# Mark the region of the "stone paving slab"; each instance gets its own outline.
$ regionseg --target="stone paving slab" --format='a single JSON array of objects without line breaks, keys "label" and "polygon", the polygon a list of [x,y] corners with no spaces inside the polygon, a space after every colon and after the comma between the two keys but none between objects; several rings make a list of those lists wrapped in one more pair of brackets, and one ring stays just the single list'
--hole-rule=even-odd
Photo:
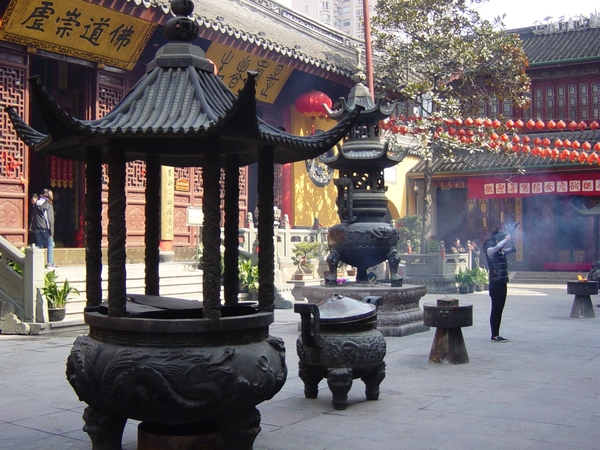
[{"label": "stone paving slab", "polygon": [[[287,350],[288,379],[282,390],[272,399],[258,406],[262,416],[261,431],[255,442],[255,450],[318,450],[477,449],[579,450],[600,448],[600,318],[578,319],[569,317],[573,297],[566,293],[566,285],[510,284],[501,333],[511,341],[500,345],[489,341],[489,298],[486,292],[455,296],[463,304],[473,304],[473,326],[462,329],[470,361],[462,365],[439,365],[427,363],[435,329],[408,336],[387,338],[386,374],[378,401],[365,401],[363,382],[354,379],[346,411],[335,411],[331,404],[331,394],[325,381],[321,381],[318,399],[310,400],[303,397],[303,385],[297,374],[298,360],[295,350],[299,318],[292,310],[277,310],[270,334],[284,338]],[[82,429],[84,404],[79,401],[65,378],[66,359],[77,333],[68,333],[62,336],[18,336],[0,335],[0,450],[90,450],[92,444]],[[137,421],[129,420],[124,432],[123,450],[136,450]],[[442,295],[427,294],[420,303],[433,302]],[[594,305],[600,304],[597,295],[593,300]],[[600,317],[600,308],[594,307],[596,315]]]}]

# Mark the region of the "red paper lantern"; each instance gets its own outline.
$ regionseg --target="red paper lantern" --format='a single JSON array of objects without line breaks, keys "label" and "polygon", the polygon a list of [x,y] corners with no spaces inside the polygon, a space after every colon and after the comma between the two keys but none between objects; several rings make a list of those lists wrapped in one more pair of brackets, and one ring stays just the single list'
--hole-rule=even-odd
[{"label": "red paper lantern", "polygon": [[512,120],[508,120],[506,123],[506,127],[509,129],[511,129],[515,127],[515,122]]},{"label": "red paper lantern", "polygon": [[541,152],[541,156],[544,157],[549,157],[550,155],[550,149],[548,147],[544,147]]},{"label": "red paper lantern", "polygon": [[536,146],[540,146],[542,143],[542,142],[541,138],[537,137],[535,138],[534,138],[533,142]]},{"label": "red paper lantern", "polygon": [[542,141],[542,144],[547,147],[551,144],[551,142],[548,138],[544,138]]},{"label": "red paper lantern", "polygon": [[332,107],[332,100],[325,94],[319,91],[312,90],[306,93],[297,98],[294,104],[297,110],[302,114],[312,118],[319,117],[324,118],[329,115],[323,105],[327,105],[328,109]]},{"label": "red paper lantern", "polygon": [[454,120],[454,124],[457,126],[461,126],[463,122],[462,119],[458,118],[455,118]]},{"label": "red paper lantern", "polygon": [[570,151],[565,149],[560,153],[559,158],[563,161],[570,157]]},{"label": "red paper lantern", "polygon": [[559,120],[556,124],[556,128],[559,130],[561,130],[565,128],[566,126],[565,122],[561,120]]},{"label": "red paper lantern", "polygon": [[531,150],[529,146],[527,145],[523,145],[522,149],[522,153],[527,154],[529,154]]},{"label": "red paper lantern", "polygon": [[585,152],[583,152],[579,154],[578,158],[578,162],[583,163],[587,162],[588,156]]},{"label": "red paper lantern", "polygon": [[578,129],[582,131],[586,129],[587,127],[587,125],[585,121],[580,121],[578,124]]},{"label": "red paper lantern", "polygon": [[498,119],[494,119],[492,122],[492,126],[497,129],[498,128],[502,125],[501,123]]},{"label": "red paper lantern", "polygon": [[484,122],[485,127],[491,127],[493,122],[492,121],[491,119],[487,118],[486,118]]},{"label": "red paper lantern", "polygon": [[596,142],[593,147],[594,150],[596,151],[600,151],[600,142]]},{"label": "red paper lantern", "polygon": [[529,136],[525,136],[522,138],[522,142],[525,144],[529,144],[531,142],[531,138]]},{"label": "red paper lantern", "polygon": [[556,124],[553,120],[549,120],[546,125],[549,130],[552,130],[556,128]]},{"label": "red paper lantern", "polygon": [[472,118],[468,117],[469,118],[466,118],[464,122],[465,126],[469,126],[469,127],[473,125],[474,121]]},{"label": "red paper lantern", "polygon": [[550,155],[552,159],[557,159],[559,155],[559,153],[558,149],[555,148],[551,150]]},{"label": "red paper lantern", "polygon": [[515,123],[515,127],[518,129],[522,129],[524,126],[524,124],[522,120],[518,119]]},{"label": "red paper lantern", "polygon": [[577,150],[578,149],[580,148],[580,143],[577,141],[573,141],[571,145],[572,148]]},{"label": "red paper lantern", "polygon": [[527,121],[526,125],[528,129],[532,129],[534,128],[536,123],[531,119],[528,121]]},{"label": "red paper lantern", "polygon": [[554,142],[554,146],[557,147],[562,147],[563,145],[563,141],[559,139],[556,139]]},{"label": "red paper lantern", "polygon": [[482,120],[484,119],[478,118],[474,121],[475,126],[479,127],[483,125],[484,121]]},{"label": "red paper lantern", "polygon": [[512,142],[516,144],[520,142],[521,140],[519,136],[517,135],[513,135],[512,140]]},{"label": "red paper lantern", "polygon": [[531,154],[535,156],[539,156],[541,152],[541,151],[540,147],[536,146],[531,150]]},{"label": "red paper lantern", "polygon": [[586,141],[582,145],[582,149],[586,151],[590,151],[592,147],[590,143]]},{"label": "red paper lantern", "polygon": [[572,150],[570,153],[569,159],[572,161],[573,161],[578,158],[579,154],[576,150]]},{"label": "red paper lantern", "polygon": [[542,130],[545,126],[545,124],[542,120],[538,120],[535,124],[535,128],[538,130]]},{"label": "red paper lantern", "polygon": [[600,126],[600,124],[596,121],[592,121],[590,124],[590,128],[593,130],[595,130],[599,128]]},{"label": "red paper lantern", "polygon": [[599,159],[598,160],[598,155],[595,153],[591,153],[588,157],[588,161],[587,159],[588,164],[592,164],[597,163]]},{"label": "red paper lantern", "polygon": [[569,129],[573,131],[575,131],[576,130],[578,126],[577,122],[573,121],[571,121],[568,126]]}]

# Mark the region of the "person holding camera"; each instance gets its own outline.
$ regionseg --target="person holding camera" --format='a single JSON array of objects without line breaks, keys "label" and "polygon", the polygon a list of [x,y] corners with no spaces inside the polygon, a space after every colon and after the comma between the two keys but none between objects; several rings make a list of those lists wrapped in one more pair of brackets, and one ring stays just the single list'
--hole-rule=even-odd
[{"label": "person holding camera", "polygon": [[34,202],[32,196],[32,215],[30,225],[30,231],[34,232],[37,247],[47,249],[47,263],[46,267],[49,269],[54,269],[58,267],[54,264],[53,254],[54,242],[54,225],[55,221],[53,203],[53,192],[49,189],[45,189]]},{"label": "person holding camera", "polygon": [[501,343],[510,341],[500,336],[500,326],[507,295],[507,283],[509,282],[508,269],[508,264],[506,255],[516,251],[514,244],[507,246],[512,242],[513,236],[500,231],[496,229],[485,243],[484,248],[489,270],[489,293],[491,300],[490,327],[491,327],[491,341]]}]

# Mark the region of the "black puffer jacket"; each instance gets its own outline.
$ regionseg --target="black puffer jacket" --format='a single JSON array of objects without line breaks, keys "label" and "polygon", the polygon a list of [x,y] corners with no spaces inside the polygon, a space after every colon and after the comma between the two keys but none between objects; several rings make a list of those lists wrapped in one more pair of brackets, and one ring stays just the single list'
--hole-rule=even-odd
[{"label": "black puffer jacket", "polygon": [[54,212],[53,205],[44,197],[40,197],[32,207],[30,226],[30,231],[43,230],[49,230],[52,237],[54,234]]},{"label": "black puffer jacket", "polygon": [[484,249],[489,269],[489,282],[508,283],[509,281],[508,268],[508,264],[506,256],[506,252],[515,251],[512,249],[507,250],[501,249],[499,250],[490,258],[487,250],[495,246],[496,244],[494,240],[490,239],[485,242]]}]

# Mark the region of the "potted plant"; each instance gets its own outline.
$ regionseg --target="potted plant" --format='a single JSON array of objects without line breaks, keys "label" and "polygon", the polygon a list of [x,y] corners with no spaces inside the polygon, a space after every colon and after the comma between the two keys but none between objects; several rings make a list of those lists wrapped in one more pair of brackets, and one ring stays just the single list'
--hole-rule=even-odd
[{"label": "potted plant", "polygon": [[475,267],[473,270],[474,277],[475,281],[475,290],[478,291],[482,291],[484,290],[484,286],[488,283],[488,273],[486,269],[482,267]]},{"label": "potted plant", "polygon": [[463,271],[461,267],[455,275],[455,282],[457,283],[460,294],[466,294],[469,290],[469,286],[473,284],[473,278],[470,270],[468,269]]},{"label": "potted plant", "polygon": [[203,267],[203,260],[202,262],[203,256],[203,249],[202,245],[199,245],[196,250],[196,254],[192,257],[192,261],[194,261],[197,270],[198,269],[202,269]]},{"label": "potted plant", "polygon": [[49,317],[51,322],[64,320],[66,312],[66,305],[69,300],[71,295],[75,294],[79,295],[79,291],[74,287],[70,285],[66,278],[60,288],[57,282],[58,275],[55,270],[45,272],[44,285],[42,292],[47,302]]},{"label": "potted plant", "polygon": [[246,292],[250,293],[254,297],[258,292],[259,285],[258,270],[258,266],[252,264],[251,259],[244,260],[240,259],[238,262],[238,271],[239,289],[241,293]]},{"label": "potted plant", "polygon": [[294,255],[292,259],[297,266],[297,270],[294,275],[294,279],[300,280],[306,277],[312,277],[314,266],[311,260],[318,258],[321,244],[317,242],[298,242],[292,250]]}]

